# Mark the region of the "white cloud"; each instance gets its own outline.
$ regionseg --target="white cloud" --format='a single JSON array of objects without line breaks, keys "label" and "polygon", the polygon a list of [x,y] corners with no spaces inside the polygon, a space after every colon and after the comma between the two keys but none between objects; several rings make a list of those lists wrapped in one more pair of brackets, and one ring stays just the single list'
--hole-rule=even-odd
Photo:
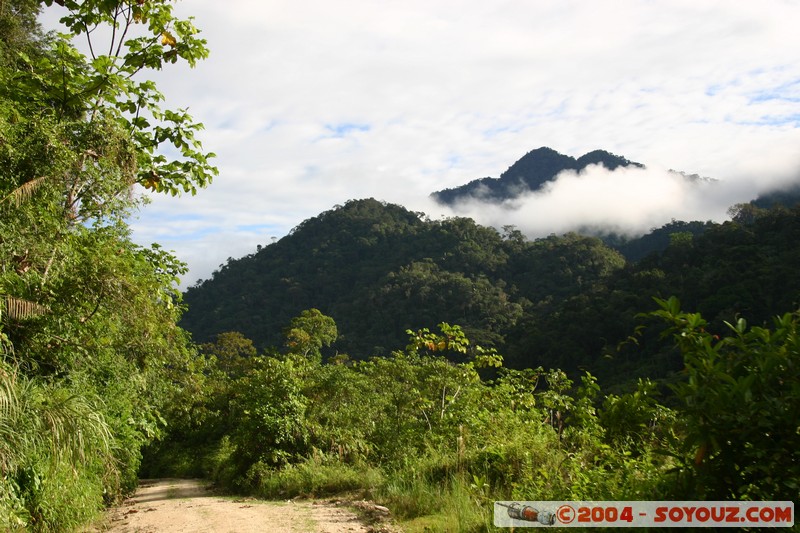
[{"label": "white cloud", "polygon": [[[726,0],[621,0],[612,3],[571,0],[503,0],[496,2],[441,0],[343,0],[339,2],[271,0],[194,0],[176,3],[176,14],[192,16],[208,41],[212,56],[195,69],[169,68],[153,76],[173,107],[185,107],[208,128],[202,136],[208,149],[217,153],[221,174],[212,186],[194,198],[157,198],[134,222],[135,236],[145,242],[154,236],[191,264],[190,281],[205,276],[228,257],[238,257],[269,241],[269,236],[243,228],[264,227],[281,236],[303,220],[353,198],[373,197],[441,215],[427,200],[428,193],[500,173],[529,150],[546,145],[573,157],[601,148],[657,168],[675,168],[723,180],[710,205],[653,176],[670,202],[635,201],[651,211],[597,211],[596,218],[620,216],[619,224],[647,224],[647,218],[718,217],[721,202],[746,200],[740,196],[798,176],[800,136],[800,34],[796,29],[800,6],[797,1],[733,2]],[[592,172],[582,177],[563,177],[549,195],[530,200],[537,213],[514,212],[519,222],[536,221],[556,227],[571,187],[595,182]],[[623,195],[644,194],[628,174],[596,181]],[[348,124],[360,126],[331,136],[332,128]],[[190,214],[206,232],[184,226]]]},{"label": "white cloud", "polygon": [[673,219],[686,220],[722,220],[729,205],[724,201],[726,184],[718,182],[692,182],[680,174],[661,169],[621,167],[611,172],[601,165],[590,165],[580,172],[564,171],[538,191],[526,193],[515,199],[501,204],[487,204],[474,199],[469,199],[459,203],[453,210],[461,216],[469,216],[485,224],[500,227],[507,224],[514,225],[531,238],[563,233],[584,228],[607,228],[630,234],[642,234],[655,227],[659,227]]}]

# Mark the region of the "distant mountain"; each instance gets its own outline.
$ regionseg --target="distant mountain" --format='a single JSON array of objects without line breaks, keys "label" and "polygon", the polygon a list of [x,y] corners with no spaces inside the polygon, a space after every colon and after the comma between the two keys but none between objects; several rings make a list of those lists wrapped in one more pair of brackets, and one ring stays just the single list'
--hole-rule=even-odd
[{"label": "distant mountain", "polygon": [[[693,221],[689,222],[673,220],[659,228],[654,228],[648,233],[634,238],[614,233],[604,233],[595,235],[602,239],[605,244],[621,253],[628,262],[635,263],[651,254],[663,252],[675,238],[676,234],[689,235],[693,238],[701,235],[716,224],[710,221],[703,222],[699,221]],[[595,234],[590,231],[584,232],[577,233]]]},{"label": "distant mountain", "polygon": [[760,196],[751,202],[754,206],[765,209],[773,208],[777,206],[792,207],[800,202],[800,183],[796,183],[785,188],[761,194]]},{"label": "distant mountain", "polygon": [[645,166],[602,150],[592,151],[576,159],[570,156],[564,155],[550,148],[542,147],[526,154],[497,178],[488,177],[471,181],[465,185],[432,193],[431,197],[440,204],[452,205],[463,199],[471,197],[478,198],[484,201],[496,203],[515,198],[526,192],[540,190],[548,181],[553,181],[560,172],[567,170],[580,171],[590,165],[599,164],[612,171],[619,167],[635,166],[641,168]]}]

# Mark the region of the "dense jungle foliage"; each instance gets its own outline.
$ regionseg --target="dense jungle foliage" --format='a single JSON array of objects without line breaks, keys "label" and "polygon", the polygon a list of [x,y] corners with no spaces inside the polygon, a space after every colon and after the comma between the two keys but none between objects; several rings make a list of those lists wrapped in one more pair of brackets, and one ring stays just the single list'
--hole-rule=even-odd
[{"label": "dense jungle foliage", "polygon": [[[219,327],[200,348],[206,365],[197,384],[194,407],[171,414],[173,433],[149,450],[146,471],[210,476],[223,486],[268,497],[317,496],[347,491],[387,503],[410,531],[490,531],[492,500],[792,499],[800,488],[797,445],[800,438],[800,348],[797,335],[800,282],[794,272],[800,261],[800,207],[738,205],[731,209],[732,220],[723,224],[671,222],[641,240],[623,243],[639,251],[651,245],[658,249],[634,263],[597,238],[570,234],[529,241],[511,227],[502,234],[463,218],[433,221],[397,206],[361,199],[303,222],[291,235],[244,258],[227,262],[212,278],[187,291],[189,328]],[[430,332],[426,325],[438,321],[440,332]]]},{"label": "dense jungle foliage", "polygon": [[[201,126],[183,111],[164,110],[156,86],[136,76],[181,60],[192,65],[209,53],[190,20],[176,20],[167,1],[58,1],[68,35],[44,35],[35,21],[46,0],[0,0],[0,530],[74,531],[135,488],[138,476],[203,475],[229,490],[279,498],[345,493],[386,503],[409,531],[490,531],[493,500],[793,499],[800,489],[800,343],[798,333],[799,208],[739,205],[725,224],[673,222],[653,234],[650,243],[615,240],[643,257],[634,263],[598,238],[570,234],[529,241],[511,226],[500,233],[463,218],[433,221],[397,206],[370,200],[352,201],[301,224],[289,236],[242,259],[229,261],[211,278],[181,295],[174,287],[185,265],[156,245],[146,248],[132,243],[125,217],[141,206],[140,187],[173,195],[206,186],[217,172],[195,136]],[[89,38],[87,58],[68,37]]]},{"label": "dense jungle foliage", "polygon": [[241,259],[229,259],[212,277],[188,289],[184,297],[189,308],[181,322],[199,342],[209,342],[220,332],[237,331],[252,339],[259,351],[281,344],[282,327],[304,309],[317,308],[337,322],[340,337],[325,354],[345,353],[356,359],[385,354],[405,346],[404,332],[443,323],[459,324],[473,342],[500,350],[511,368],[560,368],[572,374],[585,368],[611,386],[640,377],[665,377],[682,366],[679,355],[655,335],[648,335],[633,344],[626,341],[639,325],[635,314],[652,308],[652,297],[677,296],[686,306],[707,316],[715,333],[725,329],[724,323],[742,318],[759,325],[768,323],[774,315],[797,308],[800,301],[800,279],[792,273],[800,262],[800,209],[781,207],[765,210],[746,203],[732,208],[733,220],[722,224],[674,221],[637,240],[616,241],[618,248],[642,259],[633,262],[599,238],[569,234],[530,241],[511,226],[502,233],[465,218],[427,220],[424,215],[372,200],[355,200],[303,222],[290,235]]},{"label": "dense jungle foliage", "polygon": [[280,499],[348,493],[351,497],[375,499],[389,506],[408,531],[491,531],[493,500],[792,500],[799,490],[800,355],[799,314],[784,314],[767,327],[748,327],[743,319],[727,325],[725,333],[713,334],[700,314],[682,312],[677,298],[659,299],[648,317],[679,352],[685,366],[680,379],[670,389],[670,407],[664,405],[654,382],[641,378],[629,391],[612,394],[602,391],[594,376],[585,372],[576,383],[561,370],[504,368],[499,353],[471,344],[460,327],[441,323],[438,332],[410,330],[407,348],[361,362],[339,355],[322,364],[320,349],[336,337],[336,323],[316,309],[307,310],[289,323],[283,349],[260,353],[249,339],[236,332],[223,333],[201,348],[203,365],[194,389],[187,388],[167,416],[171,423],[169,435],[148,450],[145,474],[206,476],[235,491]]},{"label": "dense jungle foliage", "polygon": [[[125,217],[140,204],[135,187],[175,193],[205,186],[216,172],[193,135],[199,128],[185,112],[160,109],[161,95],[150,81],[136,81],[139,71],[161,68],[179,60],[193,64],[208,54],[191,22],[174,19],[170,2],[59,1],[69,34],[90,40],[91,58],[82,55],[67,35],[43,34],[36,21],[41,8],[52,1],[0,0],[0,530],[68,531],[90,519],[136,486],[142,447],[164,431],[162,411],[191,362],[192,350],[188,335],[176,325],[180,311],[175,283],[185,266],[157,246],[142,247],[131,242]],[[168,145],[176,160],[161,155]],[[113,25],[118,32],[102,32]],[[101,33],[110,40],[99,43]]]}]

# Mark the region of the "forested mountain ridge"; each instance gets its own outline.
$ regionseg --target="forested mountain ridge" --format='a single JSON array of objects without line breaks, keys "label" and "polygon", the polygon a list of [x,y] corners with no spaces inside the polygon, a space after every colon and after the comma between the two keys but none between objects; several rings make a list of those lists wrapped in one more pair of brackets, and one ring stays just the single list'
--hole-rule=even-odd
[{"label": "forested mountain ridge", "polygon": [[[800,289],[790,271],[800,262],[797,209],[741,207],[736,220],[722,224],[672,222],[652,233],[655,243],[642,243],[640,248],[660,247],[664,250],[633,263],[598,238],[569,234],[530,241],[512,227],[503,234],[464,218],[433,221],[399,206],[371,200],[355,200],[303,222],[290,235],[241,259],[230,259],[213,277],[187,290],[184,301],[189,307],[181,323],[199,341],[207,341],[223,331],[239,331],[262,348],[281,344],[281,328],[303,309],[316,308],[335,319],[341,335],[332,349],[357,358],[386,354],[405,345],[405,330],[434,326],[441,322],[460,324],[476,343],[497,347],[514,367],[586,368],[617,381],[622,359],[614,359],[618,345],[636,329],[636,314],[653,307],[652,298],[674,295],[709,317],[716,326],[740,316],[760,323],[800,302]],[[627,369],[640,374],[665,374],[673,367],[656,342],[624,360]],[[625,242],[628,249],[636,249],[637,240]]]},{"label": "forested mountain ridge", "polygon": [[[475,323],[485,322],[484,334],[490,335],[497,330],[490,322],[495,320],[482,305],[509,303],[512,318],[520,311],[500,287],[488,281],[487,275],[496,281],[496,273],[507,257],[503,241],[495,230],[479,226],[469,219],[455,219],[439,222],[430,221],[401,207],[370,199],[354,201],[303,222],[290,235],[250,256],[228,262],[212,278],[187,291],[185,297],[188,309],[183,322],[199,340],[207,340],[215,333],[228,330],[241,331],[262,347],[279,342],[282,326],[300,310],[315,307],[336,318],[342,332],[339,348],[359,352],[364,356],[399,346],[407,328],[428,325],[432,321],[448,320]],[[475,302],[468,296],[479,290],[484,293],[485,302]],[[449,300],[447,317],[441,313],[445,298]],[[398,310],[416,308],[413,316]]]},{"label": "forested mountain ridge", "polygon": [[[488,203],[500,203],[517,198],[527,193],[538,191],[556,180],[561,172],[568,171],[581,172],[591,165],[600,165],[609,171],[630,167],[644,169],[645,165],[611,153],[604,150],[595,150],[577,158],[562,154],[548,147],[542,147],[529,152],[513,164],[497,178],[487,177],[470,181],[463,185],[434,192],[429,197],[443,205],[453,206],[460,202],[471,199]],[[714,179],[681,171],[669,170],[670,173],[680,177],[690,183],[705,182],[714,182]]]},{"label": "forested mountain ridge", "polygon": [[763,193],[750,203],[754,206],[763,209],[779,206],[791,206],[800,203],[800,183],[796,183],[787,187],[778,189]]},{"label": "forested mountain ridge", "polygon": [[440,204],[452,205],[471,196],[487,202],[500,202],[514,198],[525,192],[539,190],[548,182],[553,181],[559,173],[566,170],[581,171],[589,165],[600,164],[609,170],[628,166],[643,167],[643,165],[602,150],[595,150],[577,158],[562,154],[548,147],[542,147],[529,152],[512,165],[498,178],[488,177],[474,180],[464,185],[435,192],[430,196]]}]

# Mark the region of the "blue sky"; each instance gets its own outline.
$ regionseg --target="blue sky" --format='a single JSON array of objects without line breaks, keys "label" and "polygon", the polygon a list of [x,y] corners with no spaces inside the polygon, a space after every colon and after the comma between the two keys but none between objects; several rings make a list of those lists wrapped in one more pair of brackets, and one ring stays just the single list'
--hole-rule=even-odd
[{"label": "blue sky", "polygon": [[[638,233],[677,219],[724,220],[727,206],[800,176],[800,13],[798,0],[735,2],[728,0],[617,0],[608,3],[579,0],[501,0],[490,2],[443,0],[304,0],[182,0],[176,4],[176,14],[193,17],[209,43],[211,57],[194,69],[170,68],[153,76],[172,107],[184,107],[207,128],[201,136],[207,149],[218,154],[219,178],[195,197],[155,198],[132,222],[135,238],[143,244],[159,242],[189,264],[188,284],[207,276],[229,257],[240,257],[283,236],[302,221],[353,198],[374,197],[437,217],[467,214],[486,224],[515,224],[532,237],[600,222]],[[427,194],[486,176],[497,177],[525,153],[544,145],[576,157],[599,147],[645,164],[649,169],[612,174],[596,168],[580,176],[564,175],[546,194],[530,195],[502,209],[468,203],[451,212],[431,204]],[[672,168],[721,180],[713,189],[690,190],[664,170]]]}]

